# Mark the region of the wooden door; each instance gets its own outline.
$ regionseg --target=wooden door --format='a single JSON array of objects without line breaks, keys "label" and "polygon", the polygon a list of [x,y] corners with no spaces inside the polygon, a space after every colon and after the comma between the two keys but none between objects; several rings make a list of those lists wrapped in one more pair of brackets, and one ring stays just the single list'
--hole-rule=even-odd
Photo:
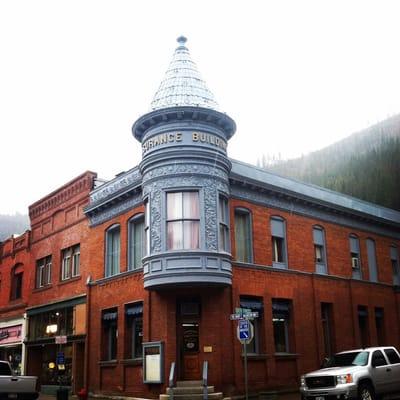
[{"label": "wooden door", "polygon": [[199,340],[199,326],[198,322],[183,322],[181,325],[181,332],[182,338],[181,342],[182,366],[182,378],[185,380],[196,380],[200,379]]}]

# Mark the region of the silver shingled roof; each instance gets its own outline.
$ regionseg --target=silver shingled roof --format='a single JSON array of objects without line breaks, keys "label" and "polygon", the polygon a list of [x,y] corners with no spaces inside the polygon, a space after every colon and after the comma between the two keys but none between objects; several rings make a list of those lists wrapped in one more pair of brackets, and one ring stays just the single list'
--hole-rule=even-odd
[{"label": "silver shingled roof", "polygon": [[168,68],[164,78],[160,85],[158,90],[155,95],[151,104],[151,109],[156,110],[170,107],[181,106],[196,106],[219,110],[219,107],[212,93],[206,85],[197,69],[196,65],[191,59],[188,49],[185,45],[187,39],[181,35],[177,40],[179,44],[175,51],[171,62]]}]

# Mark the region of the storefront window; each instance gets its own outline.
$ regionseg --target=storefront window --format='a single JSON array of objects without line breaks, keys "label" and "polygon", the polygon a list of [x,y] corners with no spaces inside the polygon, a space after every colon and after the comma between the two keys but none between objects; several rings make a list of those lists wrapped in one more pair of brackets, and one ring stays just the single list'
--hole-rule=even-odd
[{"label": "storefront window", "polygon": [[68,308],[63,308],[30,316],[29,321],[29,341],[63,335],[73,335],[73,307],[66,307]]}]

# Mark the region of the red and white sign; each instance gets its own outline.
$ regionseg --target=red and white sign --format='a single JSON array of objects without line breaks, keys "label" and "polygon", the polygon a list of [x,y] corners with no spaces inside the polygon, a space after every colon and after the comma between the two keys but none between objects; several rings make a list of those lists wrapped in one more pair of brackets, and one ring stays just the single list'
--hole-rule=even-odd
[{"label": "red and white sign", "polygon": [[55,336],[55,343],[58,344],[66,344],[67,342],[67,336]]},{"label": "red and white sign", "polygon": [[22,324],[8,327],[0,328],[0,345],[5,344],[20,342],[22,341]]}]

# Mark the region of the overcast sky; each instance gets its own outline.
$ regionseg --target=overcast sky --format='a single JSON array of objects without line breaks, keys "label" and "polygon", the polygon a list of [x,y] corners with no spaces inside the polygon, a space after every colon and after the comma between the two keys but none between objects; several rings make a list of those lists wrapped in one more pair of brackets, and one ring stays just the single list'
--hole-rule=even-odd
[{"label": "overcast sky", "polygon": [[0,213],[26,212],[29,205],[86,170],[96,171],[101,178],[111,179],[116,173],[133,168],[140,160],[140,147],[131,134],[131,126],[138,117],[149,110],[150,102],[163,77],[176,46],[176,38],[182,34],[188,37],[187,46],[204,79],[224,111],[236,121],[238,129],[227,148],[231,157],[255,164],[262,154],[281,153],[283,157],[293,157],[321,148],[365,127],[400,111],[400,3],[396,1],[240,1],[150,1],[116,0],[110,1],[5,0],[0,2],[0,84],[1,182]]}]

